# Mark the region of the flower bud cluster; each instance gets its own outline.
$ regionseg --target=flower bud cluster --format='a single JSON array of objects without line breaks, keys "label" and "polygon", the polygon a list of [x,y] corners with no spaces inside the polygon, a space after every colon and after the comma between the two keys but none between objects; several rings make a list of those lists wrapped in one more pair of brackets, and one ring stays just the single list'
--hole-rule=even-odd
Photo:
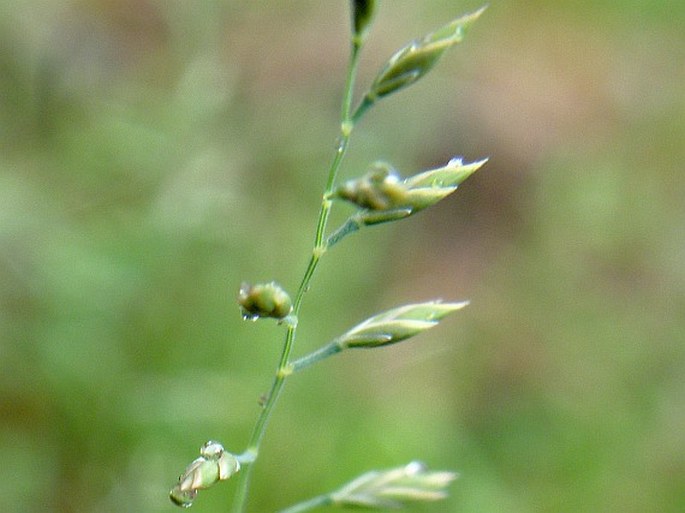
[{"label": "flower bud cluster", "polygon": [[201,456],[193,461],[180,476],[178,482],[170,492],[170,498],[173,503],[182,507],[190,507],[196,497],[199,490],[206,489],[218,482],[227,479],[240,470],[240,463],[234,455],[225,451],[222,445],[214,441],[208,441],[202,447],[200,451]]},{"label": "flower bud cluster", "polygon": [[243,317],[247,319],[255,320],[261,317],[269,317],[279,319],[283,319],[291,313],[293,305],[290,296],[285,292],[281,286],[274,282],[252,285],[242,282],[237,299],[242,311]]},{"label": "flower bud cluster", "polygon": [[368,172],[360,178],[347,181],[339,186],[334,193],[335,197],[349,201],[362,208],[373,210],[388,210],[406,202],[408,190],[400,179],[396,171],[387,163],[379,161],[373,164]]},{"label": "flower bud cluster", "polygon": [[455,191],[458,186],[485,163],[487,159],[465,164],[461,158],[455,157],[444,166],[419,173],[403,180],[389,164],[382,162],[375,163],[369,172],[360,178],[350,180],[340,185],[331,196],[353,203],[366,211],[357,214],[362,224],[371,225],[403,218],[433,205]]}]

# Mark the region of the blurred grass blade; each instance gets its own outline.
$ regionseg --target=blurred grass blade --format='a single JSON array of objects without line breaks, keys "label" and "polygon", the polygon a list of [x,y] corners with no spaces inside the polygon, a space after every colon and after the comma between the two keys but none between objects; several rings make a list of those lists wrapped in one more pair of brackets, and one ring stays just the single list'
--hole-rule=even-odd
[{"label": "blurred grass blade", "polygon": [[447,497],[446,488],[457,477],[456,473],[445,471],[431,471],[422,463],[415,461],[404,466],[382,471],[370,471],[357,478],[330,495],[334,504],[342,506],[379,509],[386,508],[399,508],[413,502],[424,502],[440,500]]}]

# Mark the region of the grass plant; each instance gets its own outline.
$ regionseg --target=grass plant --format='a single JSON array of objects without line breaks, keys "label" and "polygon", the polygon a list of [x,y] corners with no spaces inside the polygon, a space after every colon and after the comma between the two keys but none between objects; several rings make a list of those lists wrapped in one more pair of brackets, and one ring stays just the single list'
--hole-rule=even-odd
[{"label": "grass plant", "polygon": [[[202,446],[199,457],[189,464],[170,493],[171,501],[182,507],[191,507],[200,491],[233,477],[238,481],[231,511],[238,513],[246,511],[252,471],[259,460],[260,448],[279,397],[289,377],[335,354],[352,349],[371,349],[401,342],[437,325],[445,316],[468,305],[468,301],[446,302],[438,300],[403,305],[371,316],[313,352],[297,359],[292,358],[300,317],[300,309],[321,260],[331,248],[358,230],[383,223],[399,221],[435,204],[453,193],[461,183],[485,163],[486,158],[468,164],[458,157],[451,158],[444,166],[418,172],[404,179],[388,162],[373,162],[365,174],[340,184],[338,176],[355,127],[377,102],[410,86],[429,72],[447,49],[461,42],[468,28],[482,13],[484,9],[462,16],[401,48],[387,61],[355,106],[353,95],[360,57],[377,9],[375,0],[351,0],[351,52],[343,94],[339,135],[331,165],[328,170],[314,233],[314,240],[306,269],[293,296],[276,282],[251,284],[243,282],[238,293],[238,300],[244,320],[275,319],[285,329],[284,342],[270,389],[260,404],[261,408],[245,450],[235,454],[228,451],[217,441],[208,441]],[[281,513],[301,512],[328,505],[382,509],[399,507],[414,502],[439,500],[446,496],[446,487],[457,477],[453,471],[432,471],[422,463],[415,461],[399,467],[366,472],[338,489],[301,502],[285,509]],[[340,226],[332,230],[328,227],[331,210],[337,201],[353,205],[354,211]]]}]

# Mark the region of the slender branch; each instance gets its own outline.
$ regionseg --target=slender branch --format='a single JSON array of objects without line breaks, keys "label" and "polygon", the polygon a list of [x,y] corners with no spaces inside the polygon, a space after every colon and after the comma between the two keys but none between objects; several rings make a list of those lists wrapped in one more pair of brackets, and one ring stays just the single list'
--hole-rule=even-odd
[{"label": "slender branch", "polygon": [[342,351],[342,346],[335,340],[313,352],[292,362],[289,367],[292,373],[297,372],[318,362]]},{"label": "slender branch", "polygon": [[363,116],[366,112],[375,102],[375,100],[372,100],[367,94],[363,99],[355,111],[351,118],[355,125]]},{"label": "slender branch", "polygon": [[329,248],[336,244],[346,236],[359,230],[362,222],[358,218],[358,216],[352,216],[346,220],[346,222],[337,229],[328,237],[327,242],[327,247]]},{"label": "slender branch", "polygon": [[[311,257],[298,289],[293,305],[293,315],[298,316],[304,294],[309,288],[311,281],[320,259],[326,251],[324,236],[332,203],[328,198],[334,188],[338,171],[347,149],[354,124],[350,116],[355,79],[358,66],[360,47],[358,43],[353,42],[342,105],[340,133],[335,156],[328,172],[327,179],[317,223],[314,246]],[[288,362],[296,338],[297,324],[288,326],[284,344],[280,358],[279,365],[266,401],[254,427],[246,451],[254,455],[254,460],[258,458],[260,446],[270,417],[288,376],[292,371]],[[254,461],[244,464],[242,471],[237,475],[238,479],[237,488],[232,511],[236,513],[243,513],[245,510],[251,475],[254,467]]]},{"label": "slender branch", "polygon": [[354,127],[354,123],[350,117],[354,85],[359,60],[360,46],[353,45],[345,89],[345,93],[342,106],[340,134],[334,160],[329,170],[328,177],[321,207],[315,240],[315,250],[322,247],[325,229],[332,204],[328,198],[332,192],[334,188],[337,175],[340,165],[348,147],[350,138]]},{"label": "slender branch", "polygon": [[320,495],[309,500],[299,503],[280,511],[279,513],[299,513],[310,510],[315,508],[332,504],[332,500],[330,495]]}]

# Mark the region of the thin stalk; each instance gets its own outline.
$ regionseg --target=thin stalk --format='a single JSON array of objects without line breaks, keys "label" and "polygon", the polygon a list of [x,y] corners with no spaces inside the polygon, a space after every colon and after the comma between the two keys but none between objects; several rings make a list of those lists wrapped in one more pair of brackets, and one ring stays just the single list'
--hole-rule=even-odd
[{"label": "thin stalk", "polygon": [[340,352],[344,349],[337,341],[333,341],[317,350],[292,362],[289,367],[292,373],[297,372],[335,354]]},{"label": "thin stalk", "polygon": [[[360,45],[353,44],[347,75],[342,105],[340,134],[335,156],[328,172],[326,185],[317,222],[314,246],[311,257],[298,289],[293,305],[293,315],[298,316],[304,294],[308,289],[315,270],[326,249],[324,236],[332,202],[328,198],[334,188],[338,171],[346,152],[354,125],[350,116],[354,85],[359,61]],[[297,324],[288,326],[279,364],[266,401],[253,429],[246,452],[254,455],[254,460],[258,458],[261,442],[264,436],[268,422],[288,376],[291,372],[289,358],[296,338]],[[251,475],[254,467],[254,461],[245,465],[237,477],[238,482],[232,512],[243,513],[245,510]]]},{"label": "thin stalk", "polygon": [[360,46],[353,44],[345,87],[345,92],[342,104],[340,134],[334,160],[329,171],[320,211],[315,240],[315,250],[322,247],[325,229],[332,204],[328,198],[333,191],[338,171],[343,158],[348,148],[350,137],[354,127],[354,123],[351,118],[351,109],[354,86],[358,66],[360,51]]},{"label": "thin stalk", "polygon": [[313,498],[309,500],[296,504],[290,507],[280,511],[279,513],[299,513],[310,510],[315,508],[332,504],[333,502],[330,495],[322,495]]},{"label": "thin stalk", "polygon": [[359,230],[362,222],[358,218],[358,216],[353,216],[348,218],[344,224],[337,229],[328,237],[327,242],[327,247],[331,247],[336,244],[346,236]]},{"label": "thin stalk", "polygon": [[376,100],[370,98],[367,94],[361,102],[357,108],[352,116],[352,121],[356,124],[362,117],[371,106],[373,106]]}]

